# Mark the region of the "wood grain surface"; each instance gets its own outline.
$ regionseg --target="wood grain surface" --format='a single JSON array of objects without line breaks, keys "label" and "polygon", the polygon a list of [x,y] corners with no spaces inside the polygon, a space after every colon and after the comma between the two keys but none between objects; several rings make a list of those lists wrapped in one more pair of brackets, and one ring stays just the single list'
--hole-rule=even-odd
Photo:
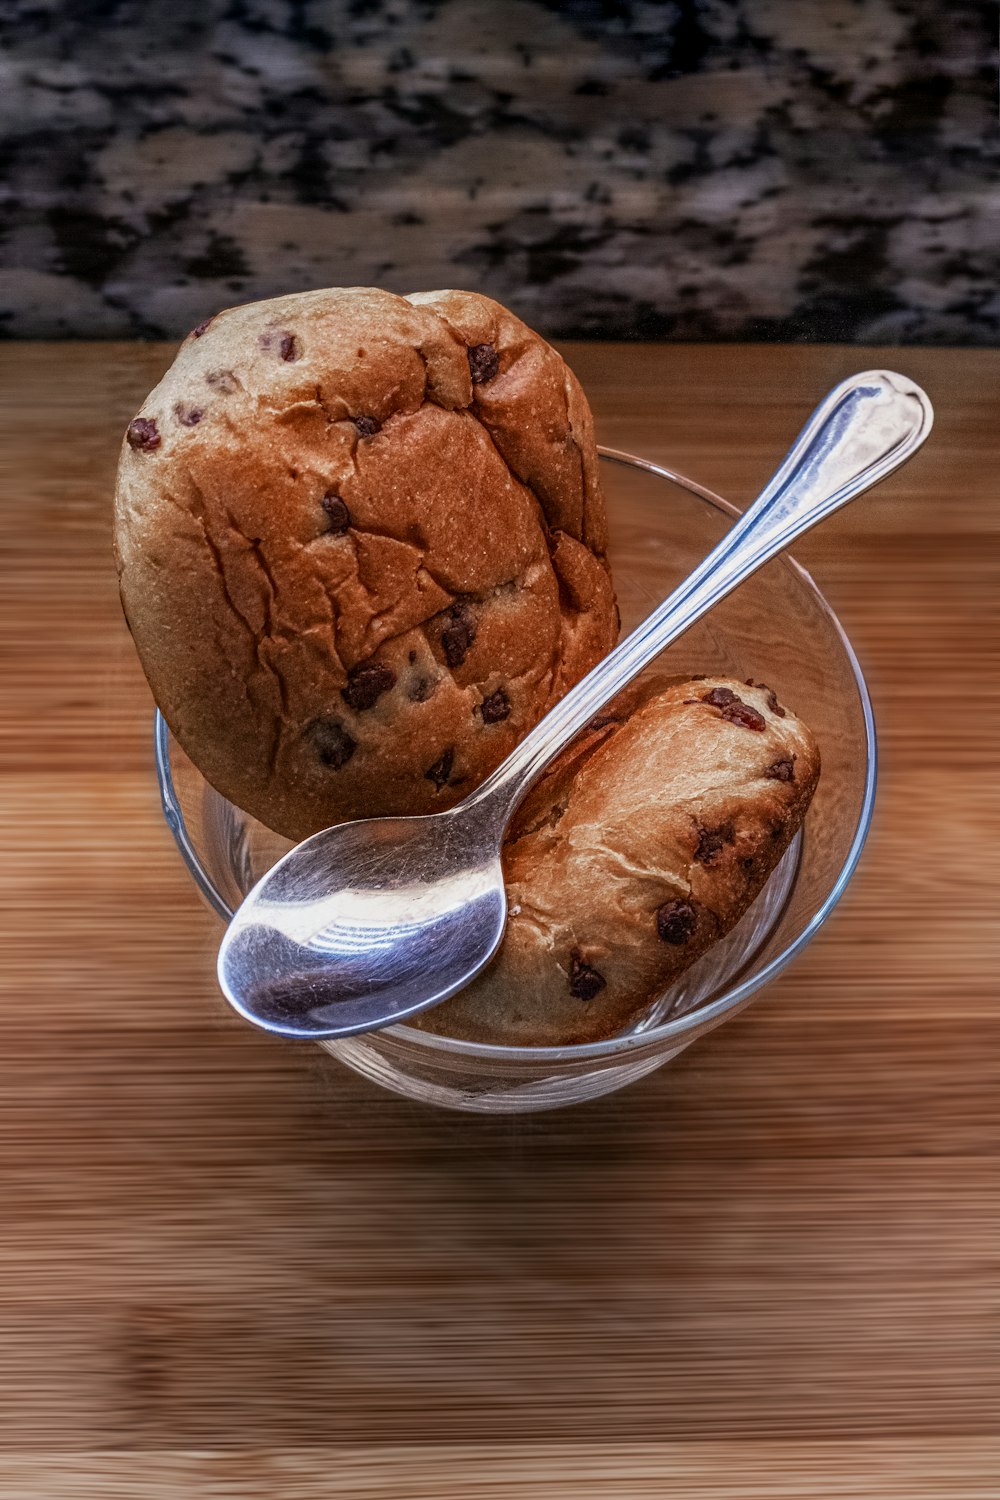
[{"label": "wood grain surface", "polygon": [[811,347],[577,346],[566,350],[594,404],[601,441],[666,461],[742,504],[750,500],[816,400],[840,376],[871,363],[895,366],[926,384],[938,411],[936,433],[913,465],[798,548],[849,629],[871,682],[881,736],[882,778],[875,832],[849,896],[809,951],[747,1012],[629,1091],[564,1113],[501,1120],[436,1112],[380,1091],[310,1049],[274,1041],[237,1022],[213,990],[216,925],[191,888],[159,815],[152,768],[150,700],[119,613],[110,550],[110,501],[119,434],[172,353],[159,345],[0,346],[2,935],[0,1330],[0,1495],[453,1496],[993,1496],[1000,1493],[1000,776],[1000,499],[1000,353]]}]

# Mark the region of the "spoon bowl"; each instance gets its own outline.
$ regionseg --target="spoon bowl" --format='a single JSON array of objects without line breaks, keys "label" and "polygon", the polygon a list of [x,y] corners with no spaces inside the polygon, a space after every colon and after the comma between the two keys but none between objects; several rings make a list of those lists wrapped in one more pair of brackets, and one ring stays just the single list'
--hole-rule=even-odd
[{"label": "spoon bowl", "polygon": [[424,817],[380,819],[339,825],[316,834],[288,853],[259,883],[235,915],[220,956],[219,979],[227,998],[245,1018],[291,1038],[347,1035],[370,1028],[373,996],[389,1022],[397,1022],[451,995],[497,951],[506,923],[506,897],[498,848],[484,837],[475,819],[454,816],[453,812]]}]

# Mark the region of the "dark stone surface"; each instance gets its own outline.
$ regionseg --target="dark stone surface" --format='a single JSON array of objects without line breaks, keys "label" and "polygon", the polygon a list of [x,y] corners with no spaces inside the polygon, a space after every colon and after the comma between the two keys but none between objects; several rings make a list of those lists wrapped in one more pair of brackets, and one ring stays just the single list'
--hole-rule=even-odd
[{"label": "dark stone surface", "polygon": [[996,103],[995,9],[976,0],[713,0],[605,5],[597,0],[365,0],[175,0],[168,6],[137,0],[10,0],[0,10],[2,159],[0,178],[0,332],[22,337],[180,336],[220,306],[323,284],[376,284],[402,291],[449,285],[478,288],[508,303],[547,336],[640,339],[759,339],[994,344],[1000,332],[1000,139]]}]

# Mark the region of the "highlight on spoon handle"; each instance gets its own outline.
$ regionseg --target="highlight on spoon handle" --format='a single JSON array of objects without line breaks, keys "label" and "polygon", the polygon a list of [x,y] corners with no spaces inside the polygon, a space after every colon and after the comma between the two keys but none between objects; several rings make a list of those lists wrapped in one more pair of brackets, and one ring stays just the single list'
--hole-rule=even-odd
[{"label": "highlight on spoon handle", "polygon": [[816,408],[776,473],[761,494],[694,572],[548,713],[466,803],[484,806],[504,824],[535,777],[605,704],[662,651],[738,585],[808,529],[888,476],[911,457],[926,439],[933,422],[933,409],[925,393],[914,382],[894,372],[875,370],[852,376],[834,389]]}]

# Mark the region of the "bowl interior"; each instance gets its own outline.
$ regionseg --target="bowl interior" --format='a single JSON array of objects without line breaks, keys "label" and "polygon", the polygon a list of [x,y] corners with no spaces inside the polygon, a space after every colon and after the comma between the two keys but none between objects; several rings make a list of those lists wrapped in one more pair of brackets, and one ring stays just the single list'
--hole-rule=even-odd
[{"label": "bowl interior", "polygon": [[[766,681],[815,731],[822,757],[822,776],[803,830],[742,922],[665,993],[629,1033],[611,1041],[570,1049],[487,1048],[396,1026],[379,1036],[403,1038],[408,1046],[480,1056],[552,1055],[601,1056],[612,1050],[681,1039],[692,1026],[706,1027],[737,1006],[793,956],[829,913],[856,863],[870,819],[874,788],[875,744],[868,694],[854,655],[836,619],[807,574],[786,558],[767,565],[663,654],[651,670],[658,672],[720,674]],[[698,564],[730,526],[734,509],[690,481],[633,457],[602,449],[602,473],[608,500],[612,564],[624,632],[630,631]],[[157,718],[157,760],[165,813],[189,868],[206,898],[225,919],[262,874],[290,847],[289,843],[233,806],[206,784]]]}]

